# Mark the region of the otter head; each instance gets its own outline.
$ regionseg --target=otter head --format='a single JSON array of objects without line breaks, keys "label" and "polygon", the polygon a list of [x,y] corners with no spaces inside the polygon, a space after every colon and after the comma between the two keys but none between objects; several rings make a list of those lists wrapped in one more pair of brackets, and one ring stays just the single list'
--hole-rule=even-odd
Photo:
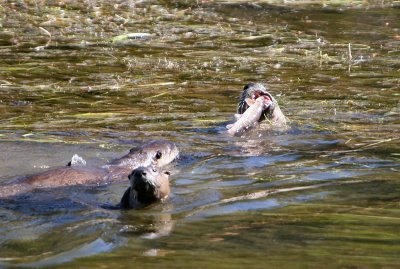
[{"label": "otter head", "polygon": [[170,173],[166,171],[161,171],[153,166],[147,167],[140,167],[134,170],[129,176],[131,188],[133,195],[129,198],[135,200],[129,202],[137,202],[143,205],[147,205],[155,202],[163,200],[168,197],[170,192],[169,181],[169,177]]},{"label": "otter head", "polygon": [[140,151],[140,156],[146,159],[142,161],[143,164],[148,165],[163,166],[170,163],[176,159],[179,155],[179,151],[175,144],[171,142],[164,140],[154,140],[145,144],[138,148],[134,148],[130,150],[130,154],[135,154]]},{"label": "otter head", "polygon": [[263,113],[263,117],[268,119],[272,119],[274,115],[274,112],[277,106],[277,103],[275,99],[266,89],[262,84],[256,83],[250,83],[246,85],[245,86],[241,95],[237,110],[239,114],[243,114],[249,107],[249,106],[246,101],[247,98],[251,99],[255,101],[258,97],[263,96],[265,100],[269,103],[266,107]]}]

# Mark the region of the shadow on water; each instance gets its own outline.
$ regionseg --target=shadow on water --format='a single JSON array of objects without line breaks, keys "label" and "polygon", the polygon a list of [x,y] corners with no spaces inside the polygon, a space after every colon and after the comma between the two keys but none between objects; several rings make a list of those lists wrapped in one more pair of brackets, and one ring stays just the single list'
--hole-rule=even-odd
[{"label": "shadow on water", "polygon": [[[129,182],[100,186],[82,186],[38,190],[0,201],[0,267],[36,267],[79,268],[149,266],[162,264],[166,268],[244,268],[399,268],[400,185],[398,180],[400,168],[399,118],[400,16],[397,3],[364,1],[325,1],[323,5],[272,1],[252,3],[237,1],[116,1],[112,2],[96,0],[85,5],[71,1],[40,3],[27,1],[7,2],[0,6],[0,140],[0,182],[4,183],[22,176],[65,165],[74,154],[79,154],[91,165],[101,165],[148,139],[166,138],[178,144],[182,154],[171,175],[172,194],[167,202],[137,211],[107,210],[102,205],[117,205]],[[249,81],[266,83],[290,122],[287,130],[271,129],[264,125],[237,138],[225,134],[226,125],[232,121],[242,87]]]}]

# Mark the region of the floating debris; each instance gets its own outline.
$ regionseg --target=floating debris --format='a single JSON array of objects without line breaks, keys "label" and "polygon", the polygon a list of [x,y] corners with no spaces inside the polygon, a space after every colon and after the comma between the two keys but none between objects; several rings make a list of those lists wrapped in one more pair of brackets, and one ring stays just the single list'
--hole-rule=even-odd
[{"label": "floating debris", "polygon": [[71,161],[68,164],[68,166],[74,167],[77,166],[86,166],[86,162],[83,158],[76,154],[74,154],[72,158],[71,157]]},{"label": "floating debris", "polygon": [[112,43],[116,43],[121,42],[128,40],[143,40],[150,39],[153,35],[154,34],[146,33],[129,33],[127,34],[119,35],[112,38],[111,41]]}]

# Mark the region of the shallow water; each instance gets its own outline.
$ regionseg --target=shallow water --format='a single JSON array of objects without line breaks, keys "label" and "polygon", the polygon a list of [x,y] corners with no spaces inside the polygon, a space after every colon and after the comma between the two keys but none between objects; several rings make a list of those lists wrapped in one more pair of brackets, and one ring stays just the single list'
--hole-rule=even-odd
[{"label": "shallow water", "polygon": [[[122,1],[92,1],[85,4],[50,1],[44,5],[38,2],[4,2],[0,7],[0,111],[0,182],[7,182],[16,178],[66,164],[75,153],[94,165],[101,165],[149,139],[163,138],[176,142],[183,154],[172,171],[172,196],[167,202],[139,211],[118,211],[102,209],[100,205],[118,203],[128,182],[98,187],[82,186],[36,191],[0,201],[0,266],[84,268],[111,267],[216,268],[297,268],[400,268],[400,209],[399,156],[400,90],[400,9],[396,3],[355,1],[350,5],[327,1],[325,6],[310,4],[281,6],[279,2],[244,4],[237,2],[175,3]],[[268,84],[290,122],[289,130],[271,130],[264,126],[241,137],[231,137],[224,133],[226,124],[232,121],[239,95],[244,85],[251,80]],[[130,40],[110,39],[125,33],[150,33]]]}]

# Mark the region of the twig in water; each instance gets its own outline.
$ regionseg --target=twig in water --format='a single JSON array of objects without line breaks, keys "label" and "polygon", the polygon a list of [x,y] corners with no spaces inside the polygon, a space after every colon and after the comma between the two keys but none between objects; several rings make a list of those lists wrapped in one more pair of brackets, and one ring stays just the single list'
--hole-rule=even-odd
[{"label": "twig in water", "polygon": [[350,74],[351,68],[352,55],[351,50],[351,43],[348,43],[348,71]]},{"label": "twig in water", "polygon": [[47,35],[49,36],[49,38],[47,42],[44,46],[38,46],[34,48],[37,51],[43,50],[49,46],[52,40],[52,36],[51,33],[44,28],[42,27],[38,27],[39,29]]},{"label": "twig in water", "polygon": [[349,43],[348,46],[348,55],[349,65],[352,59],[351,47],[351,43]]},{"label": "twig in water", "polygon": [[346,184],[352,184],[361,183],[367,181],[359,180],[351,180],[344,182],[329,182],[306,186],[291,187],[278,189],[273,189],[260,191],[247,194],[239,196],[223,199],[219,201],[209,204],[198,207],[194,212],[189,213],[186,217],[190,217],[195,215],[202,211],[212,207],[219,206],[229,203],[247,200],[254,200],[264,198],[275,194],[291,192],[296,191],[300,191],[314,189],[331,186],[338,186]]},{"label": "twig in water", "polygon": [[143,99],[143,100],[147,100],[162,96],[167,94],[170,92],[164,92],[151,96],[144,98]]},{"label": "twig in water", "polygon": [[[389,138],[387,139],[379,140],[379,141],[369,144],[361,146],[361,147],[354,149],[338,151],[335,151],[335,153],[341,153],[356,152],[361,151],[365,149],[371,148],[377,145],[388,142],[399,140],[400,138]],[[345,144],[347,144],[351,139],[347,141],[346,142]]]}]

